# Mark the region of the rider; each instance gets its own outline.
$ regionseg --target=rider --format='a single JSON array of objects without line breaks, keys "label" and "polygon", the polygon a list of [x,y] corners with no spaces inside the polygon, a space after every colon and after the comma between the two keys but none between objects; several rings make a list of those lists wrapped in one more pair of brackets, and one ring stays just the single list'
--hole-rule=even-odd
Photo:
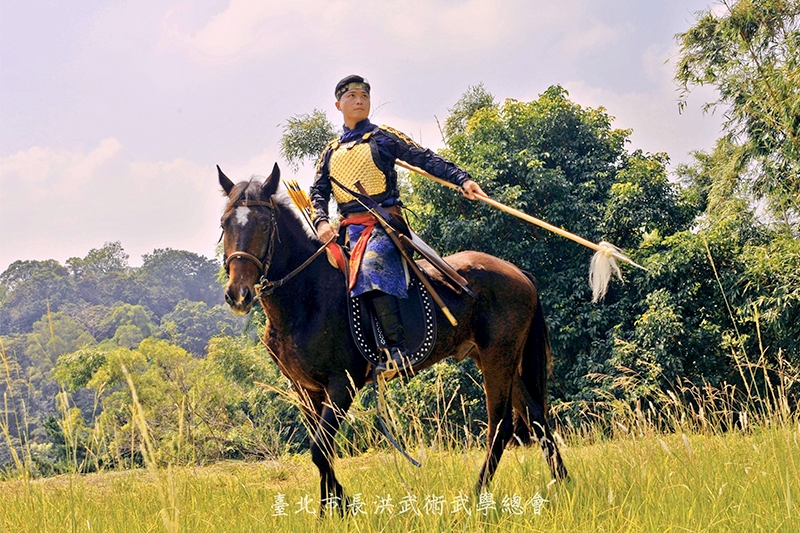
[{"label": "rider", "polygon": [[[329,222],[328,207],[331,193],[335,198],[346,229],[357,269],[351,276],[349,288],[353,297],[363,296],[371,303],[384,333],[390,357],[402,368],[407,358],[404,330],[397,298],[407,298],[407,277],[400,253],[381,227],[350,191],[354,192],[359,181],[371,198],[384,207],[401,226],[405,224],[401,212],[395,160],[399,159],[460,186],[467,197],[473,199],[484,193],[467,172],[418,144],[400,132],[386,126],[375,126],[369,121],[370,103],[370,84],[362,76],[350,75],[338,82],[335,87],[336,107],[343,115],[344,123],[342,136],[328,144],[320,157],[310,195],[315,211],[315,223],[320,239],[326,242],[334,237],[334,230]],[[377,372],[386,371],[386,363],[380,363]]]}]

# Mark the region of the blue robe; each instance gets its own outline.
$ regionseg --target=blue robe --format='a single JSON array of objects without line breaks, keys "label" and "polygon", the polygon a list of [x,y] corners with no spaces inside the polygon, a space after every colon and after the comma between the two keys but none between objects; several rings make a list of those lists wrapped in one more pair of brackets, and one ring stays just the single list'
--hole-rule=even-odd
[{"label": "blue robe", "polygon": [[[407,298],[407,279],[402,257],[392,241],[380,226],[376,226],[373,230],[368,241],[356,280],[355,285],[351,291],[351,296],[356,297],[373,290],[377,290],[401,298]],[[353,245],[358,239],[366,227],[354,224],[347,227],[349,240]]]}]

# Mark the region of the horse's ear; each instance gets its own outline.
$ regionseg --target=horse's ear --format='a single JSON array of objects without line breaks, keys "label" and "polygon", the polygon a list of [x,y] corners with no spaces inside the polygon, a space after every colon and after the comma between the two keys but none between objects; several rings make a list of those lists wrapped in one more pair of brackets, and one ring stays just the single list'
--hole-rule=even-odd
[{"label": "horse's ear", "polygon": [[217,164],[218,175],[219,177],[219,182],[223,189],[226,195],[229,195],[234,186],[234,184],[223,172]]},{"label": "horse's ear", "polygon": [[272,171],[268,178],[265,181],[262,187],[262,195],[267,198],[272,196],[277,191],[280,180],[280,170],[277,163],[275,163]]}]

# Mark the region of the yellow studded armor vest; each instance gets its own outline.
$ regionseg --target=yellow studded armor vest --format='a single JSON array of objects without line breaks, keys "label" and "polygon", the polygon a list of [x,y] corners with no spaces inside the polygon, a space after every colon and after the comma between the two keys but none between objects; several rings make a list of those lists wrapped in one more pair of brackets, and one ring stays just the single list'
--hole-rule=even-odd
[{"label": "yellow studded armor vest", "polygon": [[[329,171],[330,175],[344,185],[352,190],[357,190],[355,183],[360,182],[370,196],[375,197],[387,191],[386,175],[375,165],[370,144],[366,139],[362,142],[341,144],[332,152],[329,162]],[[340,188],[336,184],[332,184],[332,193],[339,204],[355,201],[355,197]]]}]

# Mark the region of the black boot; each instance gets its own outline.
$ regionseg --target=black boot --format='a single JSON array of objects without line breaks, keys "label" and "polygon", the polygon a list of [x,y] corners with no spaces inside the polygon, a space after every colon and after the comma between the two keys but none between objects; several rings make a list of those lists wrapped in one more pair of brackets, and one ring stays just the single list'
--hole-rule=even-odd
[{"label": "black boot", "polygon": [[404,368],[409,364],[405,343],[405,334],[397,297],[386,294],[380,293],[371,299],[374,311],[383,332],[391,361],[381,362],[376,369],[377,374],[385,372],[393,366]]}]

